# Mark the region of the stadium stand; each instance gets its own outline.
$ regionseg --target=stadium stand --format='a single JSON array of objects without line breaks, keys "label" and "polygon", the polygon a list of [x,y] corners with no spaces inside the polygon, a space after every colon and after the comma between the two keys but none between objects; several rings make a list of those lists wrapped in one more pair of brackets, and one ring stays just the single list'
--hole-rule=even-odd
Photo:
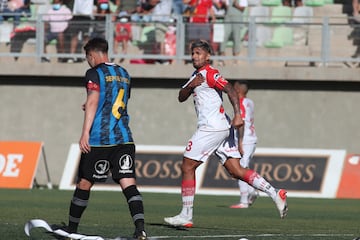
[{"label": "stadium stand", "polygon": [[317,7],[325,5],[325,0],[304,0],[304,4],[307,6]]},{"label": "stadium stand", "polygon": [[287,6],[276,6],[272,8],[271,13],[270,23],[275,24],[279,24],[283,23],[288,22],[291,20],[292,14],[292,8]]},{"label": "stadium stand", "polygon": [[[345,61],[350,61],[354,47],[351,41],[347,39],[352,29],[347,23],[347,17],[342,11],[342,5],[332,3],[334,1],[322,0],[323,4],[318,0],[304,1],[306,6],[301,7],[291,8],[281,6],[263,6],[261,0],[250,0],[251,4],[248,8],[248,18],[249,23],[245,23],[247,26],[242,33],[243,36],[249,28],[253,28],[251,37],[256,40],[252,47],[246,40],[253,40],[248,38],[243,41],[244,48],[241,55],[246,62],[246,58],[267,58],[272,59],[272,57],[287,60],[288,57],[309,58],[314,58],[318,63],[323,58],[327,61],[332,58],[334,62],[338,62],[342,64]],[[143,25],[139,24],[133,25],[134,32],[133,39],[130,43],[130,47],[127,58],[125,55],[126,62],[130,62],[131,59],[146,59],[153,60],[153,56],[145,56],[155,54],[152,50],[153,32],[149,30],[153,27],[151,23],[147,23]],[[36,24],[35,20],[41,14],[45,12],[50,5],[48,0],[34,0],[32,7],[32,17],[25,19],[21,24],[35,26]],[[10,47],[1,43],[9,43],[12,30],[10,25],[4,22],[0,29],[0,60],[5,58],[6,52],[10,52]],[[33,38],[26,42],[24,47],[19,54],[25,53],[23,56],[32,57],[37,56],[40,52],[37,48],[36,43],[37,39]],[[285,26],[292,31],[285,30],[290,36],[286,36],[285,42],[292,42],[291,46],[279,40],[279,32],[278,26]],[[177,36],[177,40],[181,40],[181,23],[178,22]],[[54,57],[60,57],[51,48],[47,56],[51,58]],[[286,46],[287,51],[275,50],[276,45],[279,48]],[[229,41],[226,47],[231,48],[233,42]],[[180,55],[173,58],[181,59],[186,56]],[[329,37],[329,42],[324,41],[323,37]],[[273,53],[277,51],[281,51],[279,56]],[[299,51],[299,47],[303,47],[303,51]],[[254,45],[258,50],[251,49]],[[113,57],[118,58],[123,57],[119,55]],[[348,58],[343,61],[341,58]],[[269,5],[272,0],[268,0]]]},{"label": "stadium stand", "polygon": [[293,29],[289,27],[283,26],[279,26],[274,29],[271,40],[264,43],[264,46],[268,48],[281,48],[281,47],[293,45]]},{"label": "stadium stand", "polygon": [[250,7],[249,12],[249,18],[254,18],[256,23],[264,22],[268,22],[270,17],[270,10],[268,7],[262,6],[253,6],[255,7]]},{"label": "stadium stand", "polygon": [[282,0],[262,0],[261,3],[263,6],[278,6],[282,5]]}]

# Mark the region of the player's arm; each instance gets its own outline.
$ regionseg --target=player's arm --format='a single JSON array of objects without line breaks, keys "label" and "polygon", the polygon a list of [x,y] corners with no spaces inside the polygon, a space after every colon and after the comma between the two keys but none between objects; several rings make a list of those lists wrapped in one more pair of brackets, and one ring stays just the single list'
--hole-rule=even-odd
[{"label": "player's arm", "polygon": [[84,153],[90,152],[90,146],[89,142],[90,134],[90,130],[94,121],[95,115],[97,110],[100,94],[100,90],[99,79],[97,73],[92,69],[87,72],[85,78],[86,83],[87,95],[86,101],[83,106],[84,114],[84,120],[82,129],[82,133],[80,138],[79,143],[80,150]]},{"label": "player's arm", "polygon": [[182,102],[186,101],[191,94],[192,94],[193,90],[193,88],[188,85],[189,86],[186,86],[180,89],[178,97],[178,101],[181,102]]},{"label": "player's arm", "polygon": [[195,77],[182,87],[179,92],[178,99],[179,102],[183,102],[187,100],[189,96],[193,93],[194,88],[198,87],[197,86],[201,85],[202,81],[203,83],[205,79],[200,72]]},{"label": "player's arm", "polygon": [[238,129],[237,133],[238,131],[238,149],[241,155],[242,157],[244,153],[243,147],[243,143],[244,129],[244,124]]},{"label": "player's arm", "polygon": [[234,115],[232,122],[232,125],[236,128],[242,127],[244,123],[242,118],[241,115],[240,107],[237,94],[231,83],[227,83],[224,87],[224,91],[226,92],[231,103],[233,107]]},{"label": "player's arm", "polygon": [[95,113],[96,113],[100,94],[99,91],[93,90],[88,90],[86,103],[85,104],[85,112],[83,125],[81,137],[79,143],[80,148],[82,152],[86,153],[90,152],[89,138],[90,136],[90,130],[92,126],[95,117]]}]

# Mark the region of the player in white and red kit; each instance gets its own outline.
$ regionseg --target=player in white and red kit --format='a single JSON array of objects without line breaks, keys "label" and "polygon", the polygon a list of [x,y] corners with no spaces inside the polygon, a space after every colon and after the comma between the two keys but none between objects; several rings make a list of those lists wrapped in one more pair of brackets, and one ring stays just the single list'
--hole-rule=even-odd
[{"label": "player in white and red kit", "polygon": [[[256,149],[257,137],[254,124],[254,103],[251,99],[247,98],[248,89],[249,89],[247,81],[238,80],[234,84],[234,88],[238,95],[242,118],[244,122],[242,138],[238,138],[238,146],[242,156],[240,162],[241,166],[245,168],[249,168],[250,162]],[[255,201],[258,196],[258,192],[251,186],[247,183],[241,180],[238,180],[238,183],[240,191],[240,202],[236,204],[230,206],[230,208],[247,208]]]},{"label": "player in white and red kit", "polygon": [[[178,99],[180,102],[184,102],[192,95],[194,100],[195,108],[198,119],[197,130],[188,142],[183,158],[181,169],[182,173],[181,192],[183,205],[181,213],[173,217],[168,217],[164,218],[165,222],[173,226],[193,227],[193,205],[195,193],[195,172],[198,166],[207,161],[210,155],[214,152],[219,156],[221,162],[226,169],[234,178],[243,180],[258,189],[268,194],[274,201],[280,213],[280,217],[283,218],[287,215],[286,191],[282,189],[278,190],[276,189],[255,171],[241,167],[239,160],[240,156],[234,136],[233,130],[229,130],[230,126],[229,122],[223,107],[222,92],[226,92],[233,107],[234,115],[231,124],[234,128],[240,128],[243,124],[238,98],[236,92],[231,84],[221,76],[218,70],[209,65],[212,50],[208,42],[201,40],[196,40],[191,45],[191,53],[193,66],[196,70],[192,75],[189,81],[180,89]],[[231,147],[232,151],[225,151]]]}]

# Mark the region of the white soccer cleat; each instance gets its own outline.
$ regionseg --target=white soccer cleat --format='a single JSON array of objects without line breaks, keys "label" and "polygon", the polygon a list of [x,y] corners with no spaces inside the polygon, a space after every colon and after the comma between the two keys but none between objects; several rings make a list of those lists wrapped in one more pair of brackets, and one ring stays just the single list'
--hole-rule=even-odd
[{"label": "white soccer cleat", "polygon": [[134,234],[134,239],[139,240],[146,240],[148,239],[147,236],[146,232],[143,230],[141,231],[136,231]]},{"label": "white soccer cleat", "polygon": [[250,194],[249,192],[248,199],[248,203],[250,207],[256,200],[259,196],[259,194],[257,190],[252,191]]},{"label": "white soccer cleat", "polygon": [[276,194],[275,203],[277,207],[280,214],[281,219],[285,218],[287,215],[288,210],[287,201],[286,202],[287,197],[286,193],[288,193],[283,189],[279,189]]},{"label": "white soccer cleat", "polygon": [[193,223],[191,217],[190,219],[183,216],[179,214],[173,217],[165,217],[164,220],[167,224],[174,226],[182,226],[188,228],[189,228],[193,227]]},{"label": "white soccer cleat", "polygon": [[232,205],[228,208],[237,209],[244,209],[249,207],[249,205],[244,203],[240,203]]}]

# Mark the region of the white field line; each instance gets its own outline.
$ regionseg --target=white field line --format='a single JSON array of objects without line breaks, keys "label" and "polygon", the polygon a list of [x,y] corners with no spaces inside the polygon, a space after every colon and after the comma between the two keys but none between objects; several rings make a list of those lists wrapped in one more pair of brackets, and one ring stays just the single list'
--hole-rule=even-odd
[{"label": "white field line", "polygon": [[215,238],[219,239],[230,238],[241,238],[262,237],[287,237],[303,239],[305,237],[329,237],[333,238],[338,237],[355,237],[355,235],[353,234],[324,234],[318,233],[320,234],[264,234],[252,235],[254,234],[246,235],[219,235],[189,236],[182,236],[178,235],[170,236],[153,236],[148,238],[149,240],[164,239],[180,239],[193,238],[200,239]]}]

